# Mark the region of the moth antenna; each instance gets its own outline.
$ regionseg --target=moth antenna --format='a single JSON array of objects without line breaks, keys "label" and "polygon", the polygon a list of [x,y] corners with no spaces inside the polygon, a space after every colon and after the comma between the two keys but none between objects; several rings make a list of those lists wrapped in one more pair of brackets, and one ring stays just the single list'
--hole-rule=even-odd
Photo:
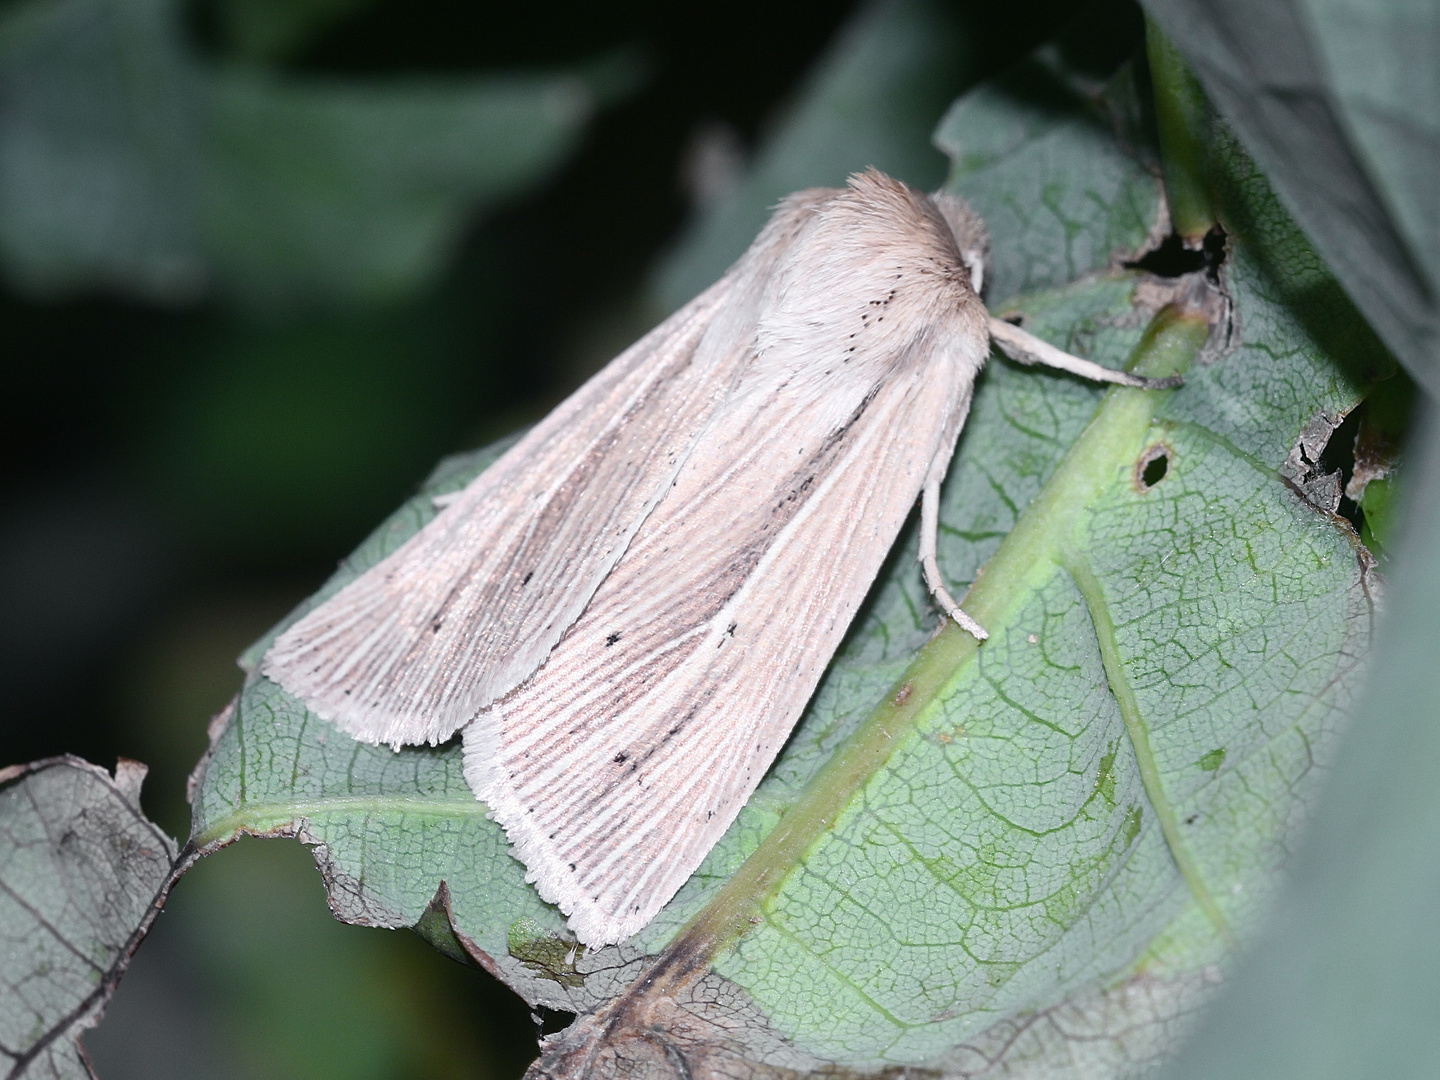
[{"label": "moth antenna", "polygon": [[988,631],[964,611],[944,586],[937,562],[939,479],[932,477],[925,485],[922,495],[922,516],[919,558],[927,586],[937,602],[947,615],[979,641],[988,639]]},{"label": "moth antenna", "polygon": [[991,340],[1012,360],[1025,365],[1041,365],[1065,371],[1095,381],[1112,383],[1148,390],[1170,389],[1182,385],[1184,381],[1182,377],[1149,378],[1110,368],[1065,352],[1017,326],[990,315],[988,322]]}]

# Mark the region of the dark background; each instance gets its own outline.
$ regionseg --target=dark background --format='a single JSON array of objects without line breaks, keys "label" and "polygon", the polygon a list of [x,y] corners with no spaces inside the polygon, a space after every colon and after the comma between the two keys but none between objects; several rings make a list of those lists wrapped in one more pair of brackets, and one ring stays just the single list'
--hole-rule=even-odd
[{"label": "dark background", "polygon": [[[700,196],[687,181],[698,144],[752,152],[857,5],[850,0],[498,5],[442,0],[309,0],[320,13],[306,31],[279,45],[249,38],[236,16],[287,0],[204,0],[184,8],[184,43],[203,64],[248,63],[283,73],[377,81],[416,74],[548,71],[617,56],[634,73],[629,90],[600,111],[558,170],[468,226],[442,279],[414,295],[375,306],[309,307],[258,315],[210,294],[170,307],[129,299],[124,287],[40,295],[13,280],[0,293],[0,350],[7,362],[0,412],[0,683],[4,688],[0,764],[71,752],[108,766],[121,754],[150,763],[146,810],[177,836],[188,831],[183,779],[204,749],[206,721],[240,685],[234,655],[310,591],[443,454],[482,444],[538,417],[659,314],[648,277],[658,258],[682,237]],[[516,1076],[534,1054],[534,1028],[523,1005],[486,977],[448,962],[411,935],[344,927],[329,919],[309,856],[292,843],[244,841],[186,876],[115,1000],[106,1023],[88,1040],[103,1077]],[[976,55],[966,81],[998,70],[1045,38],[1075,4],[1040,0],[1006,6],[956,0],[953,6]]]}]

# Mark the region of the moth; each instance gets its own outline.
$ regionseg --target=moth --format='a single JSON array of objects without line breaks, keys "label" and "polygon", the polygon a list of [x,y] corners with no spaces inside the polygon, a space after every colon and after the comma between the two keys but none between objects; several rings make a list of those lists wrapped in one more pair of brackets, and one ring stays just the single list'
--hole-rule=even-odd
[{"label": "moth", "polygon": [[807,189],[784,200],[749,249],[721,279],[611,362],[489,467],[401,548],[290,626],[267,653],[261,669],[323,718],[371,744],[437,744],[462,731],[466,780],[504,830],[543,898],[560,906],[578,940],[591,947],[621,941],[644,927],[690,875],[734,819],[786,741],[917,499],[921,501],[920,565],[939,606],[979,639],[986,635],[946,591],[936,561],[939,492],[992,341],[1014,358],[1132,387],[1170,387],[1074,357],[989,314],[980,298],[988,240],[982,221],[957,196],[924,194],[873,170],[851,176],[845,189]]}]

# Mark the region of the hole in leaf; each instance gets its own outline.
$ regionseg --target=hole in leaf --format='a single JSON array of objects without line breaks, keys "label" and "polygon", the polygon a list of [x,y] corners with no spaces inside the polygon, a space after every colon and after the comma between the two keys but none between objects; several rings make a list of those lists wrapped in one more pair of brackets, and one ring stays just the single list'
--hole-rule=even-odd
[{"label": "hole in leaf", "polygon": [[1327,475],[1338,470],[1341,474],[1340,485],[1341,494],[1336,512],[1351,522],[1359,533],[1363,525],[1364,517],[1361,507],[1344,492],[1354,474],[1356,437],[1362,423],[1365,406],[1364,402],[1358,407],[1352,410],[1331,434],[1320,456],[1317,466],[1317,472]]},{"label": "hole in leaf", "polygon": [[1212,280],[1218,280],[1218,270],[1225,256],[1225,233],[1217,225],[1205,236],[1199,249],[1187,247],[1179,236],[1173,233],[1166,237],[1160,245],[1137,260],[1125,263],[1126,268],[1143,270],[1158,277],[1176,278],[1204,270]]},{"label": "hole in leaf", "polygon": [[539,1005],[532,1013],[532,1017],[535,1022],[538,1038],[543,1038],[563,1030],[571,1025],[576,1020],[576,1014]]},{"label": "hole in leaf", "polygon": [[1168,469],[1168,458],[1162,455],[1155,458],[1147,464],[1142,474],[1142,482],[1148,487],[1153,487],[1163,479]]},{"label": "hole in leaf", "polygon": [[1135,486],[1142,493],[1146,492],[1162,481],[1168,473],[1171,450],[1166,444],[1158,444],[1147,449],[1137,462],[1135,472]]}]

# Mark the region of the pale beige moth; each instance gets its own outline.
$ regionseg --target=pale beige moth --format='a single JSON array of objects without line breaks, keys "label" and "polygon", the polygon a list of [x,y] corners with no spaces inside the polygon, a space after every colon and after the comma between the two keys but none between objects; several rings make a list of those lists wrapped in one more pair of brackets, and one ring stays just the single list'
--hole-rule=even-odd
[{"label": "pale beige moth", "polygon": [[505,831],[541,895],[564,911],[577,938],[591,947],[622,940],[644,927],[687,879],[732,822],[788,737],[918,498],[921,503],[920,561],[939,605],[979,638],[985,635],[944,590],[935,557],[939,491],[992,340],[1015,358],[1129,386],[1164,386],[1071,356],[988,314],[979,296],[987,241],[982,221],[956,196],[927,196],[873,170],[851,178],[846,189],[811,189],[784,199],[750,248],[719,281],[611,362],[474,480],[405,545],[286,629],[265,657],[262,672],[355,739],[394,745],[442,742],[462,732],[467,781]]}]

